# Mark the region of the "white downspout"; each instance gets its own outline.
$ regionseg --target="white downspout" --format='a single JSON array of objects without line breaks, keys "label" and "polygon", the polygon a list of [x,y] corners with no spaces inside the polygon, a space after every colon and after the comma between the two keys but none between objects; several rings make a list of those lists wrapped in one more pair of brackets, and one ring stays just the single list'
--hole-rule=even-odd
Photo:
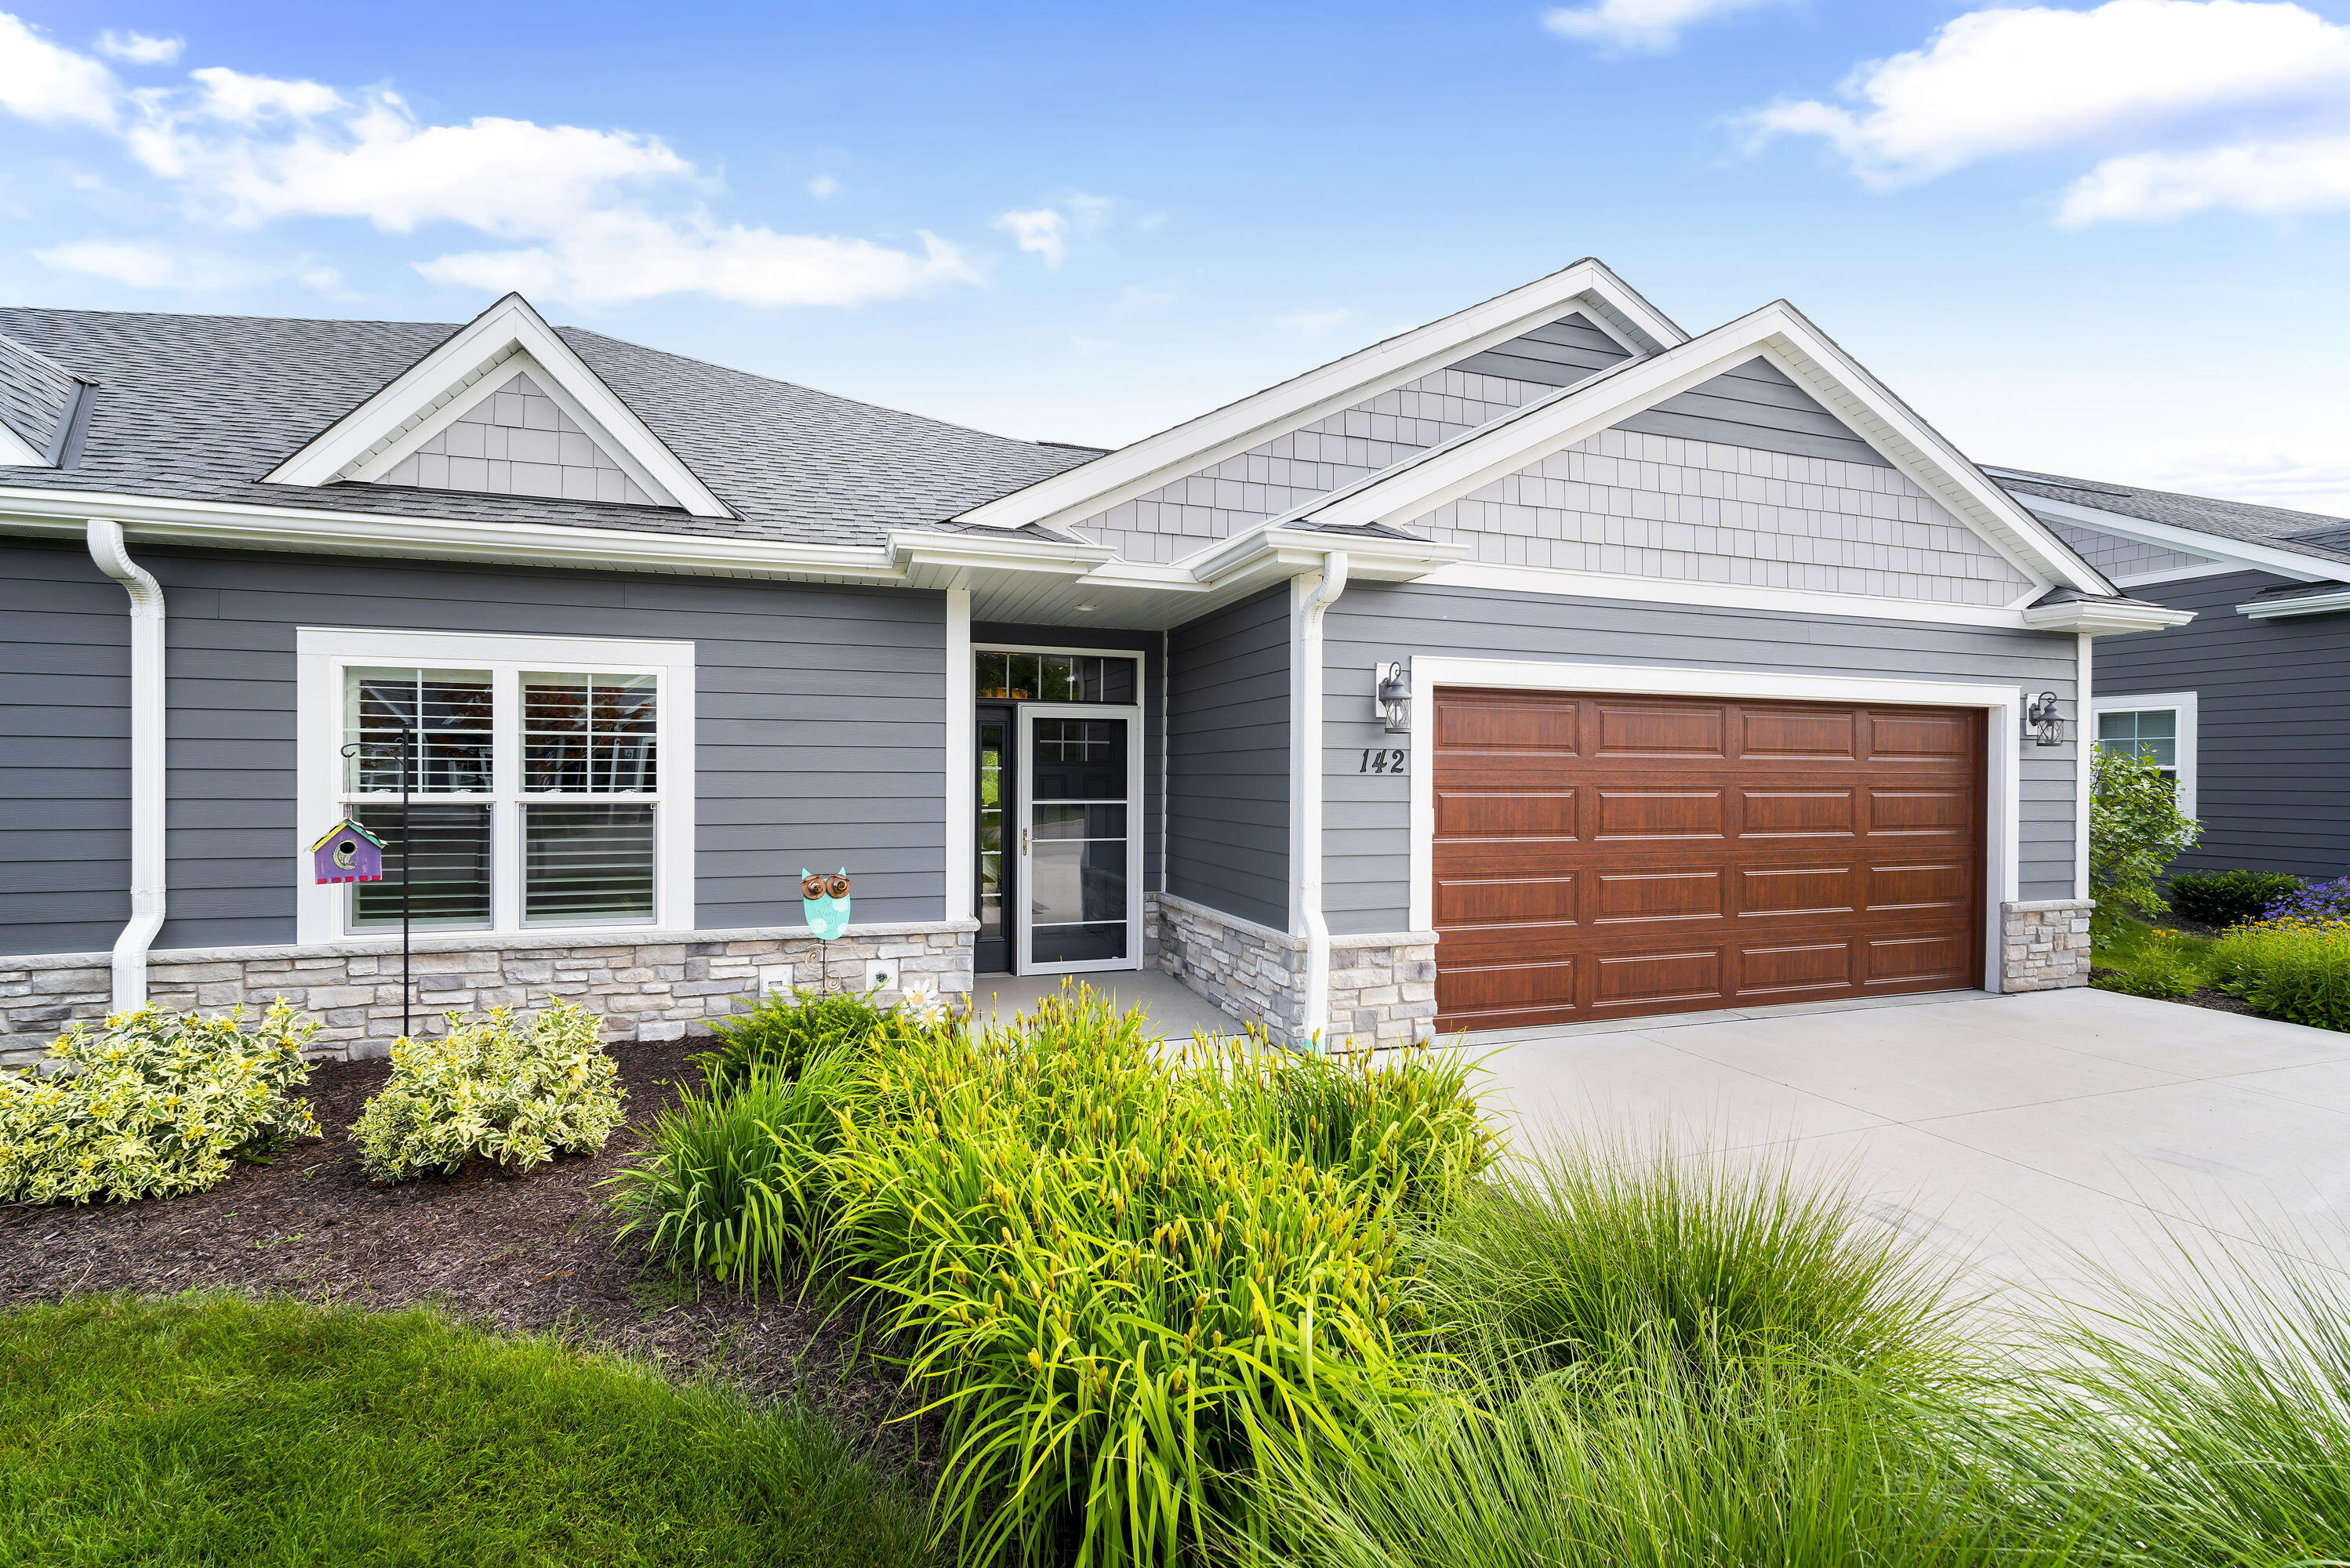
[{"label": "white downspout", "polygon": [[87,524],[88,548],[97,566],[123,586],[130,601],[130,918],[113,945],[111,963],[111,1009],[117,1011],[137,1008],[146,1002],[148,953],[166,913],[165,794],[165,608],[163,594],[156,579],[130,558],[120,523],[92,518]]},{"label": "white downspout", "polygon": [[1296,644],[1297,680],[1293,706],[1294,748],[1293,783],[1297,795],[1295,879],[1297,890],[1299,921],[1306,942],[1306,965],[1299,1044],[1316,1044],[1327,1032],[1330,938],[1323,907],[1324,710],[1323,627],[1325,611],[1346,589],[1349,559],[1343,550],[1327,553],[1318,583],[1305,594],[1299,607]]}]

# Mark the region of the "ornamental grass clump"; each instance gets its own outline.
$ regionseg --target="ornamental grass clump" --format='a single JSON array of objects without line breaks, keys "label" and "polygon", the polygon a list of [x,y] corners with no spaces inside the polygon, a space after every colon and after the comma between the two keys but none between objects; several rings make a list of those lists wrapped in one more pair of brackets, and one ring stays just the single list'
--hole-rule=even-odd
[{"label": "ornamental grass clump", "polygon": [[760,1071],[788,1079],[798,1076],[806,1064],[818,1056],[868,1052],[884,1042],[904,1038],[923,1025],[911,1010],[884,1006],[872,996],[849,993],[819,995],[797,991],[771,994],[749,1011],[712,1023],[718,1047],[693,1058],[712,1087],[723,1090]]},{"label": "ornamental grass clump", "polygon": [[[651,1156],[623,1179],[618,1202],[659,1251],[741,1283],[797,1271],[872,1314],[868,1321],[947,1433],[937,1505],[968,1561],[1112,1566],[1189,1561],[1208,1542],[1249,1530],[1244,1480],[1263,1434],[1308,1432],[1342,1438],[1372,1409],[1432,1399],[1432,1356],[1417,1344],[1403,1231],[1456,1199],[1493,1153],[1456,1059],[1424,1051],[1378,1068],[1204,1039],[1173,1049],[1082,988],[999,1028],[901,1020],[803,1057],[795,1075],[721,1075],[656,1131]],[[752,1128],[766,1133],[781,1158],[759,1152]]]},{"label": "ornamental grass clump", "polygon": [[556,1001],[523,1026],[507,1008],[496,1008],[477,1023],[449,1013],[447,1033],[438,1039],[401,1039],[393,1044],[391,1079],[367,1105],[352,1129],[369,1178],[380,1183],[404,1180],[432,1171],[453,1172],[477,1159],[518,1171],[548,1161],[556,1154],[600,1149],[623,1117],[616,1062],[600,1047],[598,1018],[577,1005]]},{"label": "ornamental grass clump", "polygon": [[292,1093],[308,1079],[301,1047],[318,1026],[279,1000],[250,1028],[241,1009],[208,1019],[148,1005],[72,1029],[52,1044],[48,1054],[65,1070],[47,1075],[0,1074],[0,1202],[130,1201],[203,1190],[225,1179],[234,1158],[257,1157],[294,1138],[318,1134],[309,1106]]},{"label": "ornamental grass clump", "polygon": [[2350,917],[2331,913],[2282,914],[2229,930],[2212,943],[2211,981],[2219,989],[2242,998],[2262,1015],[2320,1028],[2350,1032]]}]

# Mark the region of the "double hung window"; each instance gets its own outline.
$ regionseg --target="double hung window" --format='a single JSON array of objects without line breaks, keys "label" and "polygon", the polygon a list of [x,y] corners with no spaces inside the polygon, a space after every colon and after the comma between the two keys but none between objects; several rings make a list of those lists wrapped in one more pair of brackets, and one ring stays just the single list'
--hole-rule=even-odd
[{"label": "double hung window", "polygon": [[2095,699],[2093,705],[2096,743],[2103,748],[2137,756],[2153,763],[2173,784],[2181,810],[2192,815],[2197,809],[2198,693],[2117,696]]},{"label": "double hung window", "polygon": [[[409,916],[418,929],[507,931],[549,928],[691,924],[691,783],[690,732],[692,670],[691,645],[305,629],[303,666],[306,828],[314,836],[338,815],[349,815],[386,843],[384,880],[317,890],[302,922],[307,939],[396,929],[401,919],[404,869]],[[331,726],[314,711],[332,705]]]}]

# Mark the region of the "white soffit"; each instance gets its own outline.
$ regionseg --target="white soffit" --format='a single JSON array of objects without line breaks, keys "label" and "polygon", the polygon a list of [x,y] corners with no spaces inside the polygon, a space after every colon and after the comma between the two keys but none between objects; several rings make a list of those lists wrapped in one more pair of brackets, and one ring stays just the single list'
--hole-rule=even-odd
[{"label": "white soffit", "polygon": [[961,514],[959,522],[995,527],[1074,524],[1261,443],[1579,310],[1637,357],[1686,342],[1689,336],[1599,262],[1587,258],[1553,275],[1372,346]]},{"label": "white soffit", "polygon": [[701,517],[730,516],[728,509],[519,295],[509,294],[268,473],[264,483],[317,486],[349,478],[370,478],[387,470],[501,385],[515,369],[527,369],[536,382],[653,497]]},{"label": "white soffit", "polygon": [[1322,524],[1407,525],[1426,514],[1761,355],[1844,421],[1903,472],[2035,581],[2105,596],[2113,587],[1789,304],[1779,301],[1645,359],[1627,361],[1276,519],[1276,523],[1308,518]]}]

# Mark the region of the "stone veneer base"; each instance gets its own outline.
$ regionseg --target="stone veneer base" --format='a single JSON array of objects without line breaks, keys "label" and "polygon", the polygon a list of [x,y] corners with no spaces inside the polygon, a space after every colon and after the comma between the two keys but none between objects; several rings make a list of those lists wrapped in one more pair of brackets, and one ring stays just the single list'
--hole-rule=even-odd
[{"label": "stone veneer base", "polygon": [[[805,927],[676,932],[562,932],[482,939],[440,934],[416,940],[412,962],[419,1032],[433,1028],[442,1012],[540,1006],[557,998],[579,1002],[605,1015],[608,1040],[674,1040],[702,1023],[741,1011],[771,987],[842,985],[872,960],[895,961],[902,984],[952,997],[972,991],[973,921],[855,925],[837,942],[820,943]],[[150,956],[149,997],[153,1003],[177,1010],[263,1009],[277,995],[321,1018],[310,1054],[328,1058],[384,1055],[399,1030],[401,1012],[399,947],[373,939],[346,943],[160,951]],[[0,957],[0,1066],[32,1065],[59,1032],[108,1012],[110,966],[105,953]]]},{"label": "stone veneer base", "polygon": [[2091,961],[2090,917],[2095,904],[2087,898],[2006,902],[2002,905],[2001,989],[2011,993],[2085,986],[2089,981]]},{"label": "stone veneer base", "polygon": [[[1240,1023],[1259,1025],[1274,1043],[1295,1046],[1303,1043],[1305,940],[1162,891],[1148,896],[1148,921],[1155,934],[1157,967],[1210,1001]],[[1328,1036],[1335,1046],[1386,1047],[1430,1039],[1436,1012],[1434,931],[1334,936],[1331,940]]]}]

